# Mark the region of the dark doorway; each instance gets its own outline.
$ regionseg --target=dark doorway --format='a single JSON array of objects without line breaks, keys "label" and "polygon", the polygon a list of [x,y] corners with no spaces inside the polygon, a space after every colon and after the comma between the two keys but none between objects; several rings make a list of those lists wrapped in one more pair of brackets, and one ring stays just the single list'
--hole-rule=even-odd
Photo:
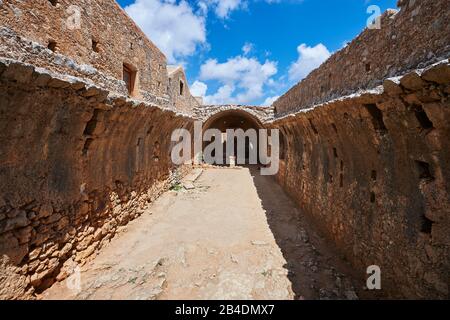
[{"label": "dark doorway", "polygon": [[[224,157],[223,164],[228,164],[230,159],[226,159],[227,139],[226,131],[230,129],[234,130],[241,129],[246,132],[250,129],[254,129],[256,132],[256,143],[252,143],[250,138],[246,136],[245,143],[245,165],[250,164],[250,155],[252,151],[257,153],[257,161],[259,164],[259,139],[258,130],[263,128],[258,119],[244,111],[234,110],[225,111],[215,115],[208,120],[204,125],[203,130],[212,129],[217,129],[222,133],[223,151]],[[234,157],[237,157],[237,139],[235,136],[234,141]],[[205,142],[202,149],[204,149],[210,142]],[[237,165],[244,165],[242,162]]]}]

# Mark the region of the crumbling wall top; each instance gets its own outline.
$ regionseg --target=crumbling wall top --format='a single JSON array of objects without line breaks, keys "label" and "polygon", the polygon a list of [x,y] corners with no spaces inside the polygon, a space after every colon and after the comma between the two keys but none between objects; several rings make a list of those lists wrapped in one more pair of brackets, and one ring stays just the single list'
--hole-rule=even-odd
[{"label": "crumbling wall top", "polygon": [[370,89],[380,85],[385,78],[397,76],[417,68],[423,68],[450,56],[450,13],[448,0],[400,0],[398,4],[401,10],[389,10],[381,16],[381,29],[366,29],[348,45],[330,57],[326,62],[307,77],[274,102],[276,116],[280,116],[353,93],[361,89]]},{"label": "crumbling wall top", "polygon": [[200,120],[205,121],[217,114],[222,112],[231,111],[241,111],[246,112],[258,119],[262,123],[272,120],[274,115],[273,107],[248,106],[238,105],[204,105],[206,106],[201,106],[194,109],[194,114],[196,118]]},{"label": "crumbling wall top", "polygon": [[[93,70],[120,81],[125,80],[125,70],[131,70],[131,83],[127,89],[132,97],[146,99],[148,95],[162,97],[167,96],[168,77],[166,67],[166,57],[146,36],[118,4],[113,0],[60,0],[56,1],[40,0],[28,1],[6,0],[1,2],[0,7],[1,11],[0,22],[4,30],[9,30],[8,34],[13,36],[0,39],[1,56],[12,59],[33,63],[29,60],[30,50],[34,52],[37,46],[42,47],[55,54],[47,60],[38,58],[38,66],[51,69],[55,66],[54,62],[59,59],[70,61],[74,64],[89,66]],[[23,48],[21,39],[32,40],[32,48]],[[67,74],[79,76],[72,72],[73,68],[67,68]],[[110,87],[111,91],[118,89]],[[13,39],[17,40],[15,45]]]}]

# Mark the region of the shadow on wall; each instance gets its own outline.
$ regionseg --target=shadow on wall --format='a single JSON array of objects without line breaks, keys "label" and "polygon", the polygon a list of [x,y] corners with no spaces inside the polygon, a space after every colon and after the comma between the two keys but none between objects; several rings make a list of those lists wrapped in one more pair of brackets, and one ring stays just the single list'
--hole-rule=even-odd
[{"label": "shadow on wall", "polygon": [[324,237],[317,233],[311,223],[302,212],[275,181],[273,177],[260,175],[258,166],[249,166],[250,172],[263,208],[266,212],[267,221],[274,238],[286,261],[285,268],[288,272],[288,277],[292,284],[292,289],[295,295],[295,299],[353,299],[357,298],[364,299],[395,298],[382,291],[365,291],[364,287],[366,283],[366,270],[353,269],[350,265]]}]

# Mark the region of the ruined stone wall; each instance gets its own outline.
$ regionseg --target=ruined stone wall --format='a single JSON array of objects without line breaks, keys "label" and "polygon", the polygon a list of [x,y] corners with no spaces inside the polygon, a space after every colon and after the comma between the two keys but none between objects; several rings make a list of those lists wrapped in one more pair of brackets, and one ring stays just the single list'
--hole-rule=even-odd
[{"label": "ruined stone wall", "polygon": [[268,126],[281,129],[284,137],[286,158],[281,162],[278,180],[301,208],[301,213],[309,217],[338,248],[360,273],[362,279],[367,277],[366,268],[371,265],[381,266],[383,296],[418,298],[449,298],[450,261],[450,67],[448,61],[424,71],[410,73],[402,77],[384,81],[384,87],[362,94],[344,97],[304,111],[269,122]]},{"label": "ruined stone wall", "polygon": [[[195,108],[201,107],[200,105],[195,97],[192,96],[190,91],[188,82],[185,74],[182,68],[180,66],[171,72],[169,71],[169,88],[168,88],[170,100],[174,109],[181,111],[187,114],[192,114]],[[180,94],[180,80],[183,84],[183,94]]]},{"label": "ruined stone wall", "polygon": [[0,63],[0,230],[0,299],[31,297],[34,291],[46,288],[54,281],[64,279],[76,265],[83,263],[109,242],[122,225],[143,213],[144,208],[189,168],[175,168],[170,159],[170,132],[176,128],[191,128],[191,119],[143,102],[128,99],[73,77],[55,74],[26,64],[1,58]]},{"label": "ruined stone wall", "polygon": [[373,88],[380,84],[383,79],[401,74],[413,69],[426,67],[426,63],[432,63],[450,57],[450,19],[449,0],[403,0],[398,3],[401,9],[397,14],[393,11],[388,11],[382,16],[381,29],[365,30],[347,46],[332,56],[319,68],[277,100],[273,105],[278,117],[293,111],[307,108],[341,96],[350,94],[360,89]]},{"label": "ruined stone wall", "polygon": [[[167,92],[168,80],[165,56],[141,31],[114,0],[62,0],[54,1],[56,5],[48,0],[21,1],[16,0],[5,0],[0,3],[0,26],[2,26],[0,41],[2,56],[18,60],[51,70],[91,79],[98,84],[102,83],[109,90],[117,91],[123,94],[128,94],[125,85],[122,81],[123,75],[123,63],[128,64],[137,69],[136,92],[136,97],[153,101],[155,97],[167,98]],[[16,34],[33,42],[17,44]],[[111,78],[104,82],[97,81],[100,73]],[[80,13],[80,27],[73,27],[77,16],[78,9]],[[56,44],[55,53],[47,49],[51,40]],[[118,84],[113,82],[119,80]]]}]

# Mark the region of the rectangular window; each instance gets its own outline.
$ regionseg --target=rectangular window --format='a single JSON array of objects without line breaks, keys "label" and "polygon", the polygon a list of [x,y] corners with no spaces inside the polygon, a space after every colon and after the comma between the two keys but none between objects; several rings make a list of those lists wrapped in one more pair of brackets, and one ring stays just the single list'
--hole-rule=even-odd
[{"label": "rectangular window", "polygon": [[136,149],[136,156],[135,171],[138,172],[141,170],[141,164],[143,163],[144,155],[144,147],[143,140],[142,138],[138,138]]},{"label": "rectangular window", "polygon": [[97,40],[93,39],[92,40],[92,49],[94,52],[99,53],[100,52],[99,43]]},{"label": "rectangular window", "polygon": [[133,94],[134,90],[135,83],[136,73],[135,69],[128,65],[124,64],[123,67],[123,80],[126,84],[127,90],[128,90],[128,94],[131,95]]},{"label": "rectangular window", "polygon": [[180,81],[180,95],[183,95],[184,91],[184,85],[183,81]]}]

